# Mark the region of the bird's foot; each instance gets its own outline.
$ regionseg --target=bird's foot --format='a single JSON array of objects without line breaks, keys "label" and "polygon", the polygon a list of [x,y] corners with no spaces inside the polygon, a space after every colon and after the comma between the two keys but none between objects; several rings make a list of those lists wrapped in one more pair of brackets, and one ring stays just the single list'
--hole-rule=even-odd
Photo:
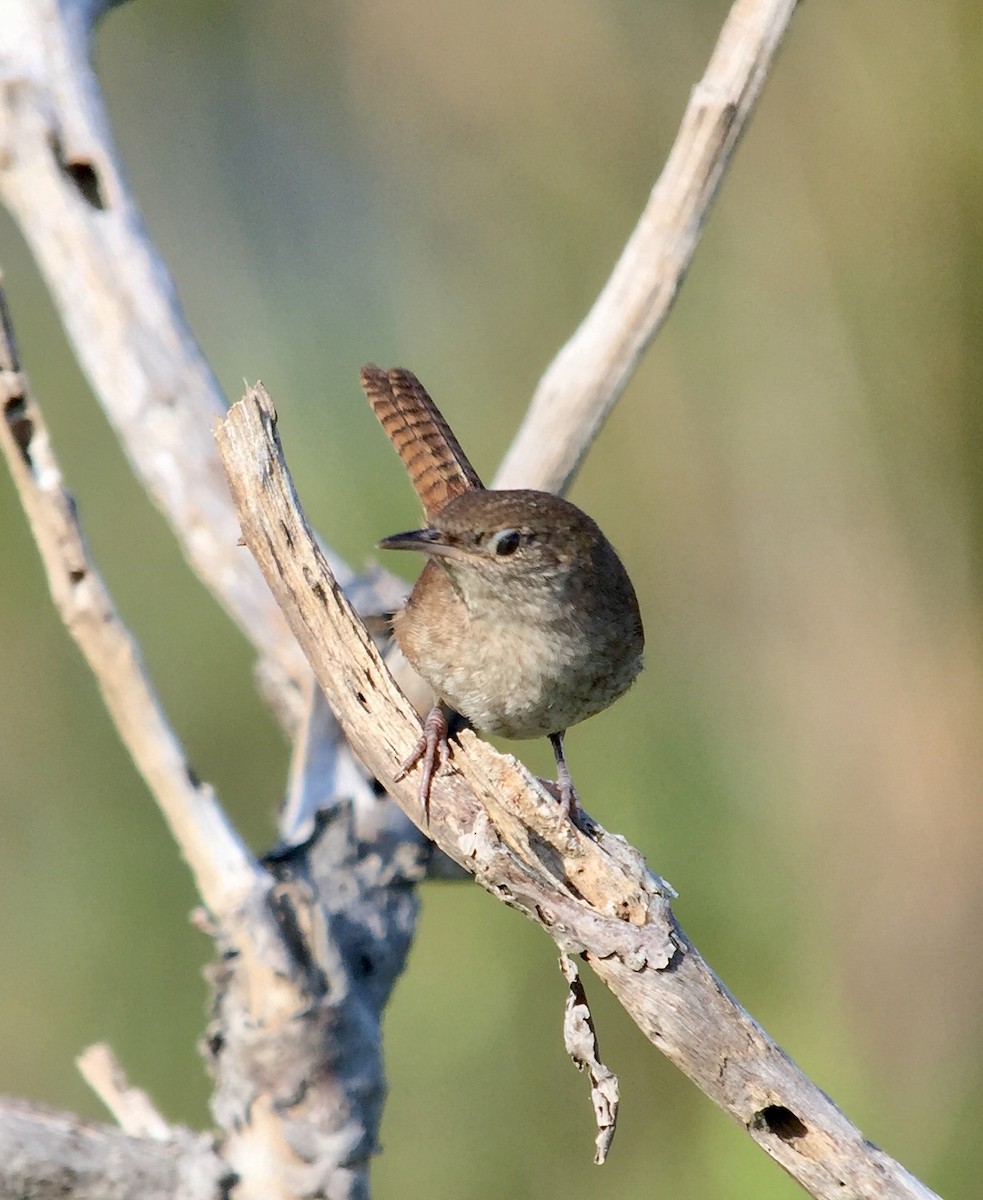
[{"label": "bird's foot", "polygon": [[548,735],[554,752],[557,770],[557,786],[559,790],[559,799],[562,818],[571,820],[575,824],[579,826],[578,818],[581,812],[578,797],[566,762],[563,745],[563,731]]},{"label": "bird's foot", "polygon": [[566,782],[562,779],[557,780],[557,786],[559,793],[559,806],[563,818],[568,818],[574,826],[589,837],[594,837],[600,828],[581,806],[578,794],[568,776]]},{"label": "bird's foot", "polygon": [[553,746],[557,768],[557,776],[556,787],[558,791],[561,817],[570,820],[576,827],[589,836],[594,836],[599,827],[584,811],[580,805],[579,797],[572,781],[563,750],[562,734],[549,735]]},{"label": "bird's foot", "polygon": [[559,801],[561,813],[563,817],[577,823],[581,812],[579,797],[568,773],[561,772],[557,780],[557,785],[559,792]]},{"label": "bird's foot", "polygon": [[402,763],[393,780],[397,782],[404,778],[417,764],[422,762],[421,776],[418,794],[425,821],[429,824],[429,798],[432,778],[441,761],[449,756],[448,729],[447,720],[441,705],[435,704],[424,721],[422,734],[412,751]]}]

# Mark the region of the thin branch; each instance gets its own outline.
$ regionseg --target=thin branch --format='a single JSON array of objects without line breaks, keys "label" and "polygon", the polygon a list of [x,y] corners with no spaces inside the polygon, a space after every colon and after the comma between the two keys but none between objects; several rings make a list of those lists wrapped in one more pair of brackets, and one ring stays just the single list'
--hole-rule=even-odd
[{"label": "thin branch", "polygon": [[[225,817],[210,789],[195,779],[146,676],[138,651],[87,555],[73,502],[66,490],[38,407],[20,370],[3,294],[0,288],[0,439],[42,555],[56,607],[89,663],[123,741],[148,784],[194,874],[198,890],[216,921],[208,928],[219,944],[220,963],[213,971],[214,1015],[205,1050],[216,1082],[212,1108],[223,1130],[222,1157],[236,1176],[238,1200],[288,1200],[316,1193],[335,1200],[365,1200],[369,1162],[376,1148],[385,1088],[381,1044],[381,1013],[405,960],[415,924],[416,900],[409,883],[422,877],[427,854],[417,833],[407,838],[405,819],[394,820],[373,795],[358,806],[336,800],[308,845],[285,851],[266,869],[256,862]],[[125,1093],[98,1062],[95,1071],[99,1091],[121,1118],[134,1114]],[[305,744],[319,763],[317,740]],[[297,764],[299,778],[313,771]]]},{"label": "thin branch", "polygon": [[540,925],[565,952],[580,953],[617,996],[644,1034],[816,1198],[867,1197],[928,1198],[934,1195],[864,1137],[731,996],[679,928],[671,912],[666,888],[622,838],[600,831],[596,843],[560,817],[557,803],[521,765],[466,732],[454,746],[451,764],[433,781],[428,824],[419,809],[415,780],[394,781],[400,760],[419,735],[420,721],[391,678],[380,655],[336,583],[299,507],[277,437],[275,409],[262,387],[254,387],[231,411],[216,433],[248,547],[252,550],[348,739],[364,763],[412,820],[423,826],[449,856],[470,871],[487,890]]},{"label": "thin branch", "polygon": [[211,789],[197,780],[152,688],[135,640],[121,620],[103,582],[90,560],[74,503],[65,485],[39,408],[20,369],[5,300],[0,289],[0,398],[4,419],[0,424],[0,442],[40,550],[55,605],[95,676],[107,708],[134,762],[144,777],[192,871],[200,894],[214,915],[222,917],[234,911],[245,896],[261,883],[263,873],[219,806]]},{"label": "thin branch", "polygon": [[611,275],[584,321],[551,363],[540,382],[524,420],[496,476],[494,487],[534,487],[565,493],[599,429],[624,390],[641,357],[668,314],[695,251],[707,215],[735,147],[750,118],[768,72],[797,5],[797,0],[738,0],[732,6],[703,79],[695,87],[668,160],[644,210]]},{"label": "thin branch", "polygon": [[100,90],[91,65],[90,23],[106,5],[95,0],[6,0],[0,28],[0,195],[21,229],[46,280],[80,364],[119,437],[138,478],[169,521],[190,564],[265,658],[265,676],[277,693],[281,710],[295,715],[304,664],[252,561],[236,547],[236,525],[209,430],[225,409],[225,399],[188,326],[173,281],[147,233],[118,160]]},{"label": "thin branch", "polygon": [[98,1043],[87,1048],[76,1060],[76,1066],[85,1080],[106,1106],[124,1131],[132,1136],[163,1141],[169,1140],[173,1135],[172,1129],[157,1110],[147,1093],[129,1083],[122,1066],[110,1047],[104,1043]]}]

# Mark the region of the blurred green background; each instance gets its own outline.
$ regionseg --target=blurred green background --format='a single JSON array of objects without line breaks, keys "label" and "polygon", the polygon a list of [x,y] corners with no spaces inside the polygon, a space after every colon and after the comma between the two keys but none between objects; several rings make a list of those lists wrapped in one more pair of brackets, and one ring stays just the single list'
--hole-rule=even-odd
[{"label": "blurred green background", "polygon": [[[616,542],[636,581],[648,633],[647,671],[627,698],[568,737],[569,760],[588,809],[633,840],[678,888],[680,920],[734,992],[865,1133],[946,1196],[971,1196],[983,1170],[981,970],[973,950],[983,918],[981,383],[983,34],[971,0],[804,4],[721,195],[673,315],[602,435],[572,493]],[[105,19],[96,54],[123,160],[200,339],[231,398],[260,376],[275,396],[291,466],[313,523],[354,564],[369,561],[376,538],[415,522],[416,502],[356,383],[363,361],[407,364],[429,385],[483,474],[491,476],[542,370],[593,300],[644,203],[727,10],[726,2],[549,0],[441,4],[137,2]],[[72,1062],[84,1045],[105,1038],[172,1119],[205,1124],[207,1087],[194,1047],[203,1026],[205,940],[185,919],[195,900],[185,868],[106,718],[93,684],[54,612],[7,476],[0,477],[0,617],[3,641],[0,879],[2,1089],[100,1117]],[[374,1178],[377,1195],[780,1199],[800,1190],[645,1042],[613,1001],[588,979],[604,1055],[623,1080],[622,1120],[609,1165],[594,1168],[588,1087],[564,1058],[560,1033],[563,986],[549,941],[473,886],[426,886],[418,940],[386,1022],[391,1090]],[[288,751],[250,686],[251,653],[183,564],[162,521],[136,487],[81,378],[17,230],[0,214],[0,254],[22,350],[97,558],[195,762],[258,850],[271,843]],[[551,769],[547,744],[513,746],[535,770]]]}]

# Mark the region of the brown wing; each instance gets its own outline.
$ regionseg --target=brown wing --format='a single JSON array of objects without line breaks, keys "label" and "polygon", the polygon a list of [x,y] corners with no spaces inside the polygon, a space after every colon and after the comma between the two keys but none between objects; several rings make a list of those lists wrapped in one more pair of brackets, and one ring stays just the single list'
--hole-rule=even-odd
[{"label": "brown wing", "polygon": [[432,520],[450,500],[467,491],[483,486],[450,428],[424,388],[410,371],[399,368],[386,370],[370,364],[363,367],[360,374],[361,384],[375,413],[403,462],[422,504],[428,520]]}]

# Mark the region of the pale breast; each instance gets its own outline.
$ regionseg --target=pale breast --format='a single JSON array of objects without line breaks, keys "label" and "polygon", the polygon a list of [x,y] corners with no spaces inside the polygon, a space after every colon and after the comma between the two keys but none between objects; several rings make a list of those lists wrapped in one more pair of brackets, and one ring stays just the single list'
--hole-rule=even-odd
[{"label": "pale breast", "polygon": [[439,696],[482,731],[515,739],[533,738],[559,732],[604,709],[625,692],[641,669],[641,640],[628,631],[628,636],[603,639],[588,637],[572,623],[558,622],[545,626],[529,620],[506,621],[477,619],[466,610],[437,564],[429,564],[404,610],[395,621],[397,641],[408,660]]}]

